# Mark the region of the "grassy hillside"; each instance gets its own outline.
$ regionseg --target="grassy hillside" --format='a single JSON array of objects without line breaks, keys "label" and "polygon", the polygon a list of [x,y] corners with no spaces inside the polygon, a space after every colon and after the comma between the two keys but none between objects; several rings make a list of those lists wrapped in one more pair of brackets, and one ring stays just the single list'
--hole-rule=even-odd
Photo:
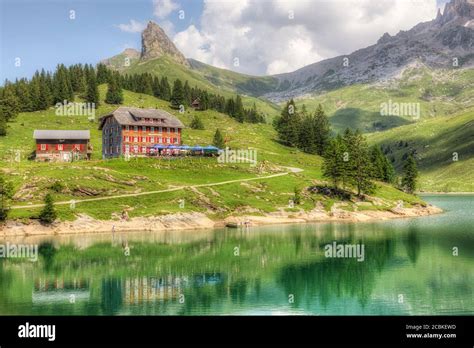
[{"label": "grassy hillside", "polygon": [[[279,113],[279,107],[275,104],[263,99],[252,96],[249,92],[248,88],[251,88],[252,83],[255,79],[253,77],[206,65],[200,62],[199,69],[191,69],[177,63],[167,56],[163,56],[159,58],[143,62],[136,60],[131,61],[131,67],[120,69],[121,72],[127,74],[138,74],[147,72],[159,76],[167,76],[171,83],[176,79],[189,82],[190,86],[195,86],[201,89],[205,89],[212,93],[230,97],[235,96],[237,92],[243,96],[243,102],[245,107],[250,108],[255,103],[259,112],[266,114],[269,120]],[[121,59],[114,57],[114,61],[121,61]],[[247,85],[247,89],[240,88]]]},{"label": "grassy hillside", "polygon": [[[369,142],[390,147],[390,151],[387,155],[393,160],[396,167],[401,170],[403,157],[410,153],[415,153],[422,175],[420,182],[420,189],[426,191],[461,191],[474,192],[474,108],[450,116],[446,116],[424,120],[417,123],[396,128],[383,132],[369,134]],[[456,153],[458,161],[454,161]]]},{"label": "grassy hillside", "polygon": [[[282,146],[275,141],[275,132],[271,125],[240,124],[228,116],[209,110],[205,111],[188,110],[185,114],[180,114],[169,107],[168,103],[150,96],[124,91],[124,105],[130,106],[162,108],[175,115],[188,126],[195,112],[199,114],[205,124],[206,130],[184,129],[183,142],[190,145],[206,145],[211,143],[216,128],[220,128],[229,140],[229,146],[235,149],[253,148],[257,151],[258,166],[253,167],[248,164],[219,164],[215,158],[156,159],[102,160],[100,134],[97,121],[91,122],[84,116],[56,116],[54,110],[19,114],[17,118],[8,124],[8,136],[0,138],[1,168],[14,183],[16,193],[12,205],[29,205],[41,202],[46,192],[51,192],[57,201],[66,201],[170,189],[190,185],[205,184],[239,179],[265,177],[271,174],[289,172],[284,166],[303,168],[303,172],[254,181],[228,184],[222,186],[191,188],[163,193],[80,203],[73,210],[67,205],[57,206],[61,219],[73,219],[79,213],[85,213],[96,218],[110,219],[127,209],[130,216],[158,215],[173,212],[200,211],[216,218],[231,214],[239,214],[251,211],[254,215],[281,209],[288,209],[288,201],[293,197],[295,187],[303,191],[302,203],[297,209],[311,210],[319,200],[328,210],[335,201],[315,194],[308,194],[304,189],[321,179],[321,158]],[[94,149],[92,160],[69,163],[39,163],[26,159],[34,150],[33,129],[90,129]],[[402,193],[391,187],[380,184],[375,195],[387,201],[384,207],[388,208],[394,205],[396,200],[401,199],[409,204],[422,202],[417,198]],[[39,208],[13,209],[10,214],[14,218],[29,218],[37,216]],[[102,103],[97,112],[97,116],[106,114],[117,107]],[[18,149],[21,153],[21,162],[15,162],[13,156]],[[100,86],[101,100],[105,97],[105,86]],[[179,199],[185,199],[185,208],[179,208]],[[366,209],[381,209],[380,205],[374,205]],[[353,209],[353,203],[348,203],[347,209]],[[58,182],[56,192],[51,186]]]},{"label": "grassy hillside", "polygon": [[318,95],[306,96],[296,100],[297,106],[305,105],[312,111],[320,102],[331,119],[331,123],[336,130],[342,130],[347,127],[358,128],[366,132],[380,131],[418,121],[409,115],[393,116],[380,116],[381,103],[420,103],[420,120],[449,115],[472,106],[474,102],[474,69],[446,70],[433,70],[426,68],[414,68],[405,70],[399,79],[376,85],[353,85]]}]

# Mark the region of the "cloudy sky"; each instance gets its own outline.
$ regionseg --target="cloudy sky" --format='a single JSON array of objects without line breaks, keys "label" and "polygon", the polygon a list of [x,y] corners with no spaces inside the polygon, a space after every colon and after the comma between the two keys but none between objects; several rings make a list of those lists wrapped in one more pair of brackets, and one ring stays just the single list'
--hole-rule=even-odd
[{"label": "cloudy sky", "polygon": [[[395,35],[398,31],[409,29],[420,22],[434,19],[438,8],[443,8],[446,0],[140,0],[66,0],[60,1],[2,0],[1,31],[2,46],[0,79],[32,75],[34,70],[42,68],[51,69],[58,63],[94,63],[118,53],[127,47],[140,48],[140,34],[149,20],[153,20],[163,27],[167,33],[184,55],[216,66],[254,75],[275,74],[292,71],[320,60],[351,52],[375,43],[384,32]],[[14,64],[16,58],[21,58],[21,65]]]}]

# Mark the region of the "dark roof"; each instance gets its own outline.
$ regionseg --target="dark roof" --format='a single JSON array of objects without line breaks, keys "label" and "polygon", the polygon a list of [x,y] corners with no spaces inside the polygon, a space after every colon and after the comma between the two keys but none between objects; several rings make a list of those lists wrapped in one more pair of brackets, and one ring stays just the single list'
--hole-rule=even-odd
[{"label": "dark roof", "polygon": [[[165,127],[185,128],[182,122],[171,114],[163,110],[159,109],[146,109],[131,107],[120,107],[114,111],[110,114],[104,116],[100,118],[100,124],[99,129],[102,129],[104,122],[106,118],[112,116],[116,119],[118,123],[122,125],[145,126],[155,125]],[[146,119],[144,118],[155,119],[161,119],[164,121],[159,123],[153,123],[147,122],[139,119]]]},{"label": "dark roof", "polygon": [[34,130],[33,139],[56,139],[60,140],[73,139],[75,140],[80,139],[90,139],[90,130]]}]

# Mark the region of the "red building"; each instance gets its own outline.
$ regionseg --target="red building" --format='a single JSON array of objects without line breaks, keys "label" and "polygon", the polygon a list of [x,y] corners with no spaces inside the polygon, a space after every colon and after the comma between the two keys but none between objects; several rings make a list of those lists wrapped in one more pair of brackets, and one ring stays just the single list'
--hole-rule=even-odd
[{"label": "red building", "polygon": [[36,160],[41,161],[57,161],[66,162],[83,159],[90,159],[92,148],[90,144],[90,130],[35,130],[33,136],[36,142]]},{"label": "red building", "polygon": [[155,109],[145,109],[130,107],[120,107],[111,113],[100,118],[100,124],[99,129],[102,130],[102,154],[103,158],[109,158],[118,157],[126,154],[143,157],[154,153],[153,146],[157,144],[170,145],[181,145],[181,132],[184,126],[179,120],[169,113],[163,110]]}]

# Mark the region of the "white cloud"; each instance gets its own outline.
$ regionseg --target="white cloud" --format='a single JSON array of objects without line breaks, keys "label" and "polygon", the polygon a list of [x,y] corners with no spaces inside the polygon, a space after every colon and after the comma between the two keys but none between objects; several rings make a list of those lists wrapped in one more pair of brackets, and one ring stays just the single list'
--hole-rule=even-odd
[{"label": "white cloud", "polygon": [[[199,27],[192,25],[174,36],[174,42],[184,55],[211,64],[250,74],[273,74],[293,71],[304,66],[326,58],[349,53],[375,43],[385,31],[393,35],[399,31],[409,29],[420,22],[434,19],[437,9],[436,0],[418,0],[414,1],[400,0],[291,0],[249,0],[231,1],[205,0]],[[240,66],[233,66],[234,58],[239,58]]]},{"label": "white cloud", "polygon": [[179,8],[180,6],[172,0],[153,0],[153,13],[157,18],[162,19],[166,18],[171,12]]},{"label": "white cloud", "polygon": [[131,19],[129,24],[119,24],[117,27],[122,31],[132,33],[136,33],[140,32],[144,30],[146,26],[145,24]]}]

